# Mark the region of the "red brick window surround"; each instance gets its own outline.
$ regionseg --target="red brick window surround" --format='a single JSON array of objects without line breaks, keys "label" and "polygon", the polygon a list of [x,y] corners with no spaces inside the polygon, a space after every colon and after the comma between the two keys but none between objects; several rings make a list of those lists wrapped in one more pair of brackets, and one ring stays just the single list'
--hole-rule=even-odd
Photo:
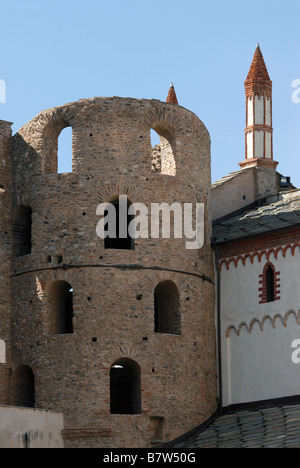
[{"label": "red brick window surround", "polygon": [[264,267],[263,272],[259,277],[259,294],[260,304],[272,302],[280,299],[280,272],[276,271],[274,266],[271,262],[267,262]]}]

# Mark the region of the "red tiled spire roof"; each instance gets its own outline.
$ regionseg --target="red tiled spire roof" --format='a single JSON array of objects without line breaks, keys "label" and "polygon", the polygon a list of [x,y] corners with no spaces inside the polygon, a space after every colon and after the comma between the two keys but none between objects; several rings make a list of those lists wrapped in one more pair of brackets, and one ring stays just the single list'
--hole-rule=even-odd
[{"label": "red tiled spire roof", "polygon": [[246,80],[246,82],[253,81],[261,81],[259,80],[267,81],[271,81],[268,73],[262,53],[260,49],[259,44],[257,44],[252,63],[248,74]]},{"label": "red tiled spire roof", "polygon": [[175,90],[173,84],[174,83],[171,83],[168,94],[166,101],[168,103],[170,103],[178,105],[178,102]]}]

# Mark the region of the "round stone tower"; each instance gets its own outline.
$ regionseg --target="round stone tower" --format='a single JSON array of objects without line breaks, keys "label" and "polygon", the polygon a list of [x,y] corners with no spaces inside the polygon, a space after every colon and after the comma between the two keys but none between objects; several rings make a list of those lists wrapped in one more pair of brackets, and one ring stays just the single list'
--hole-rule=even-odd
[{"label": "round stone tower", "polygon": [[[66,447],[152,447],[177,438],[207,419],[217,408],[216,353],[214,316],[214,277],[211,245],[210,192],[210,137],[205,127],[195,114],[177,105],[158,101],[114,97],[86,99],[42,112],[14,135],[12,152],[13,256],[11,275],[12,307],[12,356],[13,366],[10,388],[11,404],[64,411],[65,427],[63,434]],[[172,235],[172,221],[170,238],[154,235],[150,228],[153,217],[152,209],[163,203],[183,208],[185,203],[192,204],[194,219],[196,202],[204,204],[205,222],[204,245],[199,248],[187,248],[187,238]],[[149,237],[101,239],[96,231],[100,218],[97,208],[101,204],[110,202],[119,213],[121,198],[130,206],[139,203],[148,209]],[[73,168],[71,173],[57,174],[57,155],[58,137],[65,127],[72,127]],[[159,135],[161,143],[151,148],[151,129]]]}]

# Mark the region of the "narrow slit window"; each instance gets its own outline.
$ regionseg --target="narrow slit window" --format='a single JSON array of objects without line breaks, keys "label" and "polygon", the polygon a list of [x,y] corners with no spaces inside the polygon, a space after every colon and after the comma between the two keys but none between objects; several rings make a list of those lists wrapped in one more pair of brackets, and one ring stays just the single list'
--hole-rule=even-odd
[{"label": "narrow slit window", "polygon": [[274,290],[275,283],[274,280],[274,272],[273,268],[269,265],[266,272],[266,286],[267,298],[267,302],[273,302],[275,297]]},{"label": "narrow slit window", "polygon": [[72,127],[65,127],[61,132],[58,138],[57,160],[58,168],[58,173],[68,173],[72,172],[72,158],[73,160],[72,153]]}]

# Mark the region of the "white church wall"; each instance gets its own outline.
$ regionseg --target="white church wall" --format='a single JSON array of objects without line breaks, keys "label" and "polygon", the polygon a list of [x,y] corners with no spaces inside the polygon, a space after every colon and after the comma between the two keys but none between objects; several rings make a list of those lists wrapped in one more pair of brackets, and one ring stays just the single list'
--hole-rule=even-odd
[{"label": "white church wall", "polygon": [[64,417],[62,412],[38,409],[20,408],[16,407],[0,406],[0,448],[63,448],[64,444],[61,432],[64,427]]},{"label": "white church wall", "polygon": [[266,125],[271,126],[272,124],[271,106],[271,100],[270,98],[266,98],[265,102],[266,110]]},{"label": "white church wall", "polygon": [[[260,252],[252,253],[252,262],[250,256],[241,255],[239,259],[227,259],[227,265],[223,262],[221,272],[221,293],[222,371],[224,406],[232,404],[275,398],[300,394],[300,363],[298,369],[291,359],[292,350],[291,345],[293,340],[300,339],[300,326],[296,320],[300,307],[300,293],[298,285],[300,272],[300,256],[299,247],[294,248],[283,246],[277,251],[270,251],[267,255]],[[278,300],[261,304],[260,277],[267,262],[271,262],[278,274]]]},{"label": "white church wall", "polygon": [[6,362],[6,345],[4,341],[0,339],[0,364],[5,364]]},{"label": "white church wall", "polygon": [[264,123],[264,97],[262,96],[255,96],[255,125],[263,125]]}]

